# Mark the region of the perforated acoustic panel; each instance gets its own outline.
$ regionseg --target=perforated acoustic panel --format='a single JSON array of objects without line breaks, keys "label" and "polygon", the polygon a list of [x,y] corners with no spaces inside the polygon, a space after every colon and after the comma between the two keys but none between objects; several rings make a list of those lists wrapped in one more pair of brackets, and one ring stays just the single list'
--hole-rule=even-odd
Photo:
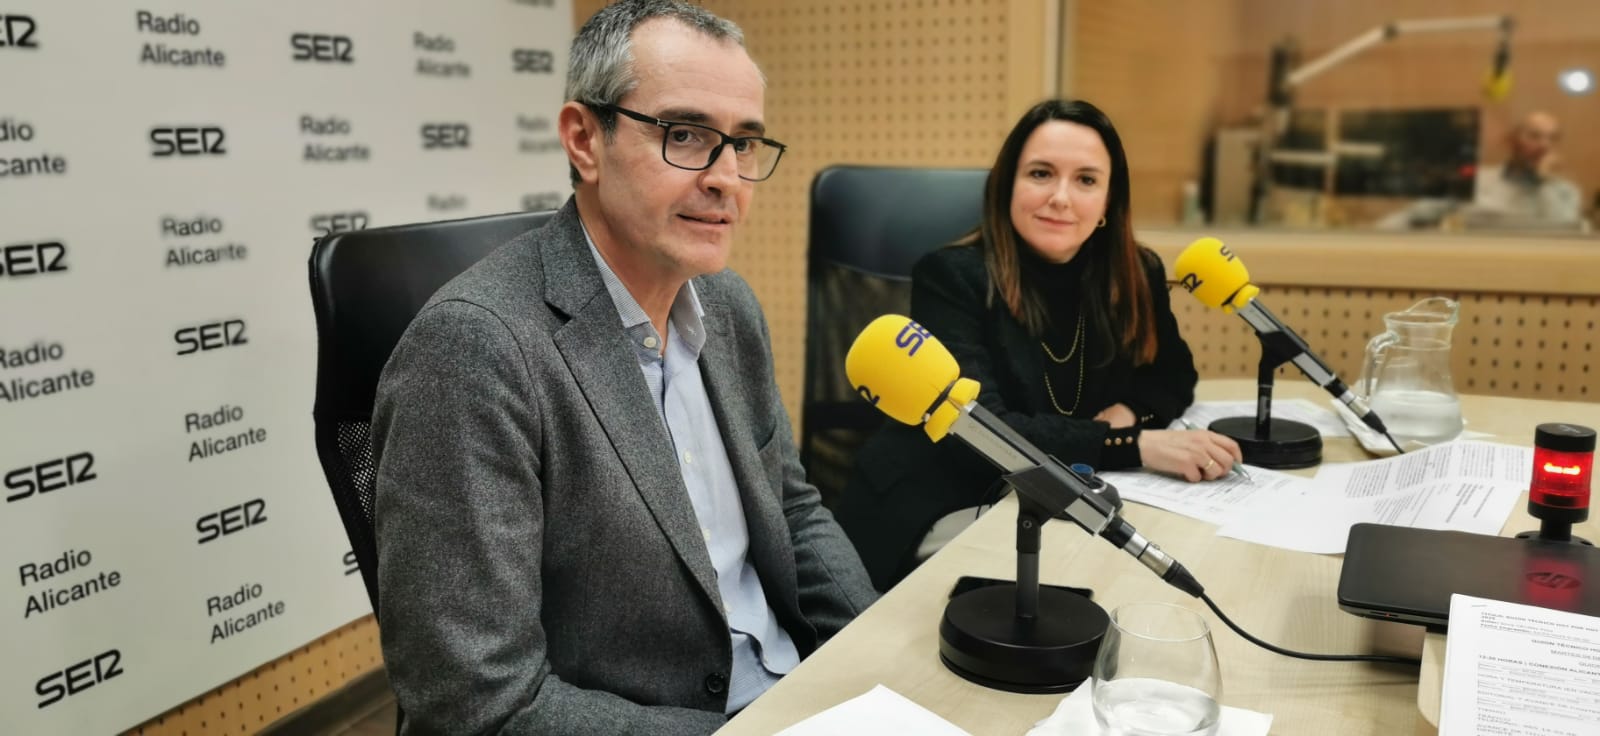
[{"label": "perforated acoustic panel", "polygon": [[[1596,325],[1600,318],[1600,297],[1502,294],[1324,287],[1279,287],[1266,285],[1260,299],[1292,327],[1352,386],[1361,374],[1368,339],[1384,330],[1383,316],[1431,296],[1448,296],[1460,302],[1460,321],[1453,334],[1452,375],[1458,392],[1532,398],[1600,401],[1600,356]],[[1209,309],[1175,288],[1172,303],[1185,338],[1195,354],[1198,370],[1203,378],[1256,376],[1260,346],[1250,328],[1238,317]],[[1279,381],[1303,380],[1292,367],[1279,369]]]},{"label": "perforated acoustic panel", "polygon": [[286,655],[126,732],[140,736],[191,736],[256,733],[280,718],[324,696],[358,676],[383,665],[376,621],[368,615],[336,630]]}]

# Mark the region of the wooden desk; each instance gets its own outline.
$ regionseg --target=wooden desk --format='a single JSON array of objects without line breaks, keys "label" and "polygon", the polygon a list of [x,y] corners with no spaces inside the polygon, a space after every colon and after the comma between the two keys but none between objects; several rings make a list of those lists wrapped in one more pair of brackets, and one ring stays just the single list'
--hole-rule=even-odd
[{"label": "wooden desk", "polygon": [[[949,672],[938,660],[938,625],[949,590],[962,574],[1014,579],[1014,501],[1007,498],[717,733],[767,736],[882,683],[973,734],[1021,735],[1054,710],[1062,695],[1021,695],[982,688]],[[1407,667],[1301,661],[1263,651],[1229,631],[1198,601],[1166,585],[1125,553],[1065,522],[1046,524],[1040,565],[1042,582],[1092,587],[1097,601],[1108,610],[1127,602],[1164,600],[1202,612],[1212,627],[1223,677],[1223,703],[1274,714],[1274,734],[1436,734],[1418,710],[1418,671]],[[1420,627],[1357,618],[1338,609],[1335,594],[1342,557],[1281,550],[1216,536],[1212,525],[1130,502],[1124,515],[1144,534],[1190,568],[1223,610],[1246,630],[1273,643],[1302,651],[1338,653],[1387,652],[1417,656],[1423,647]],[[1562,420],[1600,427],[1600,405],[1464,395],[1463,404],[1470,429],[1494,434],[1497,441],[1530,445],[1537,423]],[[1200,384],[1201,401],[1253,397],[1253,380],[1220,380]],[[1327,440],[1324,455],[1326,461],[1349,461],[1366,457],[1351,439]],[[1325,401],[1325,394],[1304,382],[1280,382],[1275,397]],[[1521,505],[1513,513],[1504,533],[1538,527]],[[1583,536],[1600,540],[1600,523],[1595,518],[1584,524]]]}]

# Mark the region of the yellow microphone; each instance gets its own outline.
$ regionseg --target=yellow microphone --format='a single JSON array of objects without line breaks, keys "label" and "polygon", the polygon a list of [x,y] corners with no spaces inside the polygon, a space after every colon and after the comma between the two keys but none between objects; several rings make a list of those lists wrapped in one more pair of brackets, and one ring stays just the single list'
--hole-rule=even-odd
[{"label": "yellow microphone", "polygon": [[[1386,435],[1387,430],[1382,421],[1367,405],[1364,399],[1353,394],[1328,365],[1317,356],[1300,336],[1282,322],[1257,299],[1261,289],[1251,283],[1248,271],[1237,255],[1217,238],[1203,237],[1192,242],[1174,261],[1174,273],[1181,285],[1205,305],[1238,314],[1255,330],[1262,343],[1264,358],[1274,357],[1280,361],[1290,361],[1306,376],[1341,402],[1367,425]],[[1219,430],[1237,440],[1244,436],[1248,441],[1253,433],[1241,435],[1233,431]],[[1258,398],[1270,406],[1270,397]],[[1258,423],[1256,433],[1262,431]]]},{"label": "yellow microphone", "polygon": [[1485,96],[1492,102],[1500,102],[1505,100],[1511,91],[1512,83],[1512,76],[1509,69],[1510,59],[1509,35],[1511,30],[1509,17],[1503,26],[1501,39],[1496,51],[1491,69],[1485,78],[1483,87]]},{"label": "yellow microphone", "polygon": [[960,366],[951,354],[925,327],[902,315],[884,315],[871,322],[858,336],[844,359],[847,376],[862,398],[901,423],[920,426],[935,443],[953,434],[1008,474],[1004,478],[1022,495],[1054,516],[1059,515],[1122,548],[1169,583],[1197,597],[1204,590],[1185,569],[1118,515],[1120,501],[1110,484],[1096,484],[1033,445],[976,401],[981,386],[974,380],[960,376]]},{"label": "yellow microphone", "polygon": [[980,387],[976,381],[960,377],[959,365],[949,351],[923,327],[905,316],[885,315],[876,319],[862,331],[847,353],[846,372],[851,383],[863,398],[894,419],[908,425],[922,425],[932,441],[939,442],[960,414],[960,407],[975,401]]},{"label": "yellow microphone", "polygon": [[1195,241],[1180,254],[1174,265],[1181,285],[1206,306],[1223,309],[1227,313],[1232,313],[1259,294],[1259,288],[1250,283],[1248,270],[1226,245],[1216,238],[1206,237]]}]

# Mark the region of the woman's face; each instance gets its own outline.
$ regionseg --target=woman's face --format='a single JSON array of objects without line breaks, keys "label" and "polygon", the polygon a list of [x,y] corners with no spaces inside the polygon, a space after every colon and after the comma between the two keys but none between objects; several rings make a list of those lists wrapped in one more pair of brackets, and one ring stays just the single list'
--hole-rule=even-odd
[{"label": "woman's face", "polygon": [[1021,151],[1010,208],[1013,225],[1024,241],[1043,259],[1052,263],[1069,262],[1097,227],[1106,210],[1111,168],[1109,154],[1098,133],[1085,125],[1051,119],[1031,132]]}]

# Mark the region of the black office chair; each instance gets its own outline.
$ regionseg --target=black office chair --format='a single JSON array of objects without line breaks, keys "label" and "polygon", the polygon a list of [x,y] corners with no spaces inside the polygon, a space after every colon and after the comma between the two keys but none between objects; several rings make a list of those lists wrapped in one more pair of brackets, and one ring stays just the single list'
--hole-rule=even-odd
[{"label": "black office chair", "polygon": [[821,490],[824,504],[833,507],[850,477],[856,451],[883,422],[882,414],[860,399],[844,374],[844,358],[854,339],[871,320],[885,313],[908,314],[910,303],[910,272],[917,259],[957,239],[979,223],[987,169],[931,169],[840,166],[821,170],[812,184],[808,255],[805,377],[801,417],[800,455],[810,481]]},{"label": "black office chair", "polygon": [[448,281],[515,236],[543,225],[554,212],[505,214],[442,222],[396,226],[331,234],[314,244],[309,264],[311,291],[318,332],[318,359],[313,429],[318,455],[355,556],[375,615],[379,614],[373,513],[375,480],[370,425],[378,378],[400,336],[426,301]]}]

